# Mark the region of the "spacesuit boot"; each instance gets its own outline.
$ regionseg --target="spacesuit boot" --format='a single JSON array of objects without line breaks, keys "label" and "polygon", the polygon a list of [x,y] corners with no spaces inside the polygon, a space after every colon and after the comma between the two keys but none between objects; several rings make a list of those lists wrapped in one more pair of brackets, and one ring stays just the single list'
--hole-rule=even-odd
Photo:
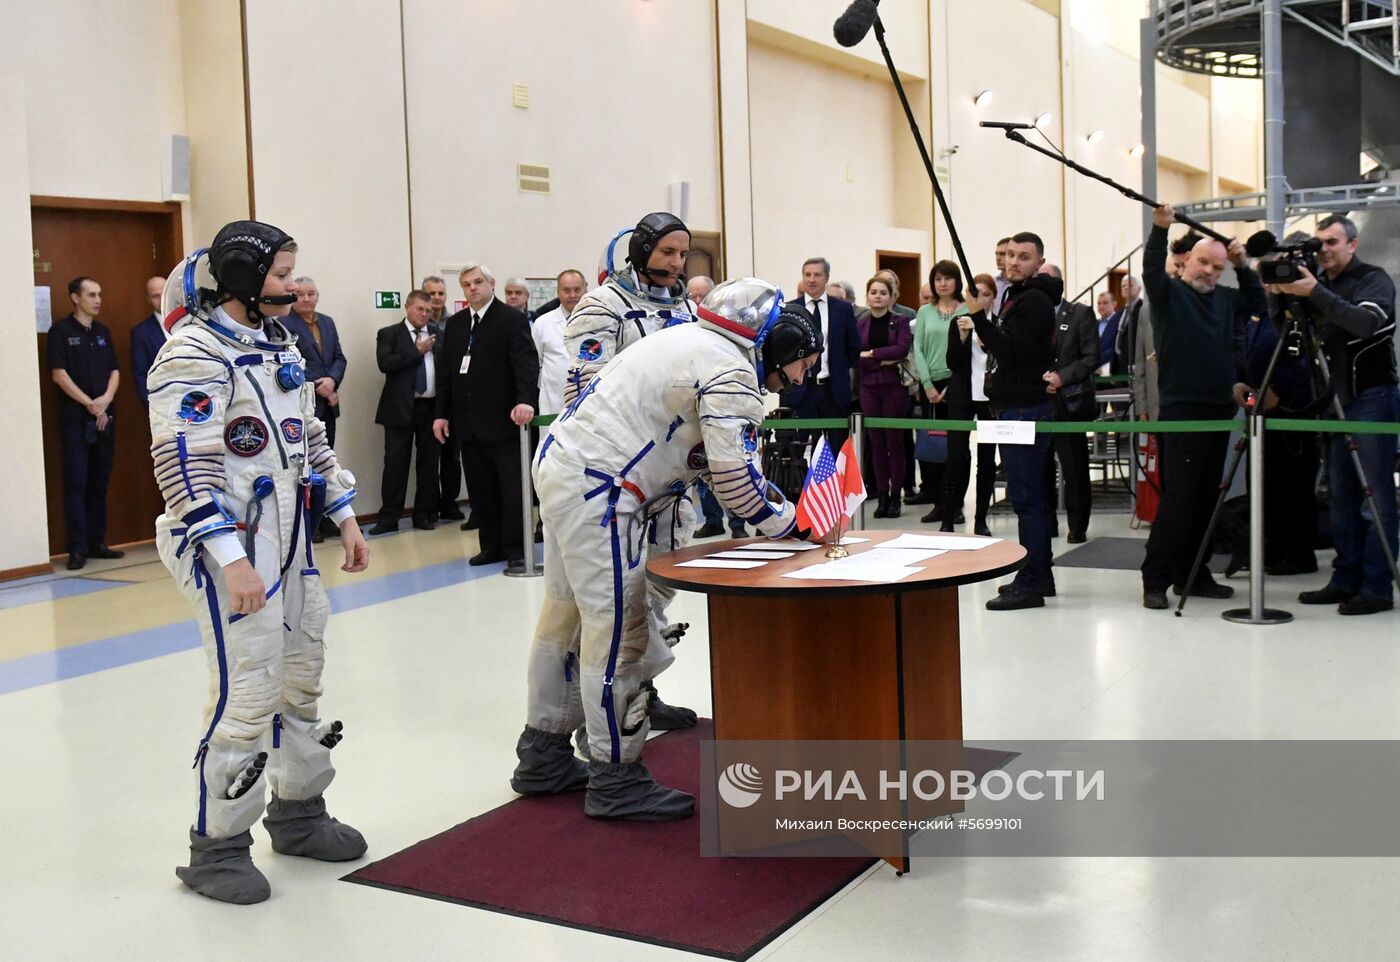
[{"label": "spacesuit boot", "polygon": [[584,806],[585,814],[595,818],[646,821],[664,821],[689,817],[694,814],[694,797],[687,793],[658,784],[642,762],[614,763],[591,761],[587,763],[588,785]]},{"label": "spacesuit boot", "polygon": [[576,756],[568,733],[557,734],[546,732],[526,726],[519,738],[516,751],[519,762],[510,781],[512,789],[523,796],[548,795],[580,790],[588,784],[588,774],[585,764]]},{"label": "spacesuit boot", "polygon": [[304,800],[283,800],[272,794],[263,823],[270,836],[273,850],[281,854],[307,857],[324,861],[348,861],[360,858],[367,851],[367,842],[357,830],[327,815],[323,794]]},{"label": "spacesuit boot", "polygon": [[647,681],[641,686],[652,694],[648,711],[651,730],[662,731],[678,730],[694,727],[698,719],[697,713],[692,709],[669,705],[663,702],[656,690],[654,682]]},{"label": "spacesuit boot", "polygon": [[252,838],[250,831],[245,831],[228,839],[201,836],[192,828],[190,834],[190,866],[176,868],[177,878],[202,895],[223,902],[242,905],[259,903],[269,898],[271,889],[267,879],[253,864],[250,853]]}]

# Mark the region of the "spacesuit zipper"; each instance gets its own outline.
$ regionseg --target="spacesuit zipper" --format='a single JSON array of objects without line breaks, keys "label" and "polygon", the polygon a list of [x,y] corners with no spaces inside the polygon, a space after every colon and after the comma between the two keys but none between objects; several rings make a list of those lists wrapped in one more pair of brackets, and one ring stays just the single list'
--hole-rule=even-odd
[{"label": "spacesuit zipper", "polygon": [[275,749],[280,749],[280,745],[282,729],[282,721],[280,713],[273,715],[272,726],[272,747]]},{"label": "spacesuit zipper", "polygon": [[290,463],[282,440],[280,427],[272,415],[266,401],[264,393],[251,371],[245,369],[245,376],[252,386],[267,420],[267,430],[276,442],[283,469],[287,469]]}]

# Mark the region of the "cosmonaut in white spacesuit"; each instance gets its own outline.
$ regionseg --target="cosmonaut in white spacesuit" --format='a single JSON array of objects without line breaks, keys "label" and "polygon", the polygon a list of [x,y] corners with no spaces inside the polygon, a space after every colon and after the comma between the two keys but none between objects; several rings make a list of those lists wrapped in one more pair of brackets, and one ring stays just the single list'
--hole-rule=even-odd
[{"label": "cosmonaut in white spacesuit", "polygon": [[[696,478],[704,476],[724,506],[773,539],[793,534],[795,509],[760,473],[758,431],[765,412],[761,393],[800,382],[820,352],[820,336],[804,314],[783,311],[781,292],[765,282],[750,278],[719,285],[698,309],[699,321],[654,333],[629,347],[594,377],[554,424],[538,449],[534,471],[544,521],[546,597],[529,658],[527,720],[518,744],[512,788],[523,794],[547,794],[586,788],[585,813],[596,817],[653,820],[685,817],[693,813],[693,796],[657,784],[640,761],[652,695],[642,684],[670,664],[671,656],[652,625],[644,566],[646,542],[668,540],[657,524]],[[586,726],[589,762],[575,757],[568,737],[581,722]]]},{"label": "cosmonaut in white spacesuit", "polygon": [[317,713],[328,606],[310,541],[323,514],[339,524],[347,572],[363,571],[369,557],[353,513],[354,477],[339,465],[315,414],[314,390],[305,381],[294,337],[277,321],[295,300],[292,275],[296,245],[284,231],[257,221],[238,221],[221,228],[208,251],[195,253],[171,273],[164,307],[169,338],[152,363],[148,379],[154,472],[167,507],[157,521],[158,554],[193,607],[211,669],[210,698],[194,761],[198,786],[197,814],[190,832],[190,864],[176,873],[192,889],[217,900],[245,904],[268,898],[269,883],[252,862],[250,828],[264,808],[263,782],[273,787],[264,823],[276,852],[335,861],[359,858],[367,848],[361,834],[327,815],[322,794],[335,775],[328,752],[340,739],[341,723],[322,724]]},{"label": "cosmonaut in white spacesuit", "polygon": [[[683,273],[690,246],[690,231],[678,217],[665,211],[645,215],[635,227],[617,232],[606,247],[600,262],[600,286],[584,296],[570,316],[565,329],[565,357],[572,359],[566,373],[564,396],[566,407],[604,366],[625,349],[656,331],[696,320],[696,304],[688,298]],[[694,727],[698,717],[692,709],[666,704],[656,692],[651,677],[642,684],[652,692],[649,711],[650,726],[657,731]],[[676,593],[674,588],[652,584],[648,588],[653,628],[669,647],[681,640],[687,625],[668,623],[666,610]],[[673,500],[667,517],[657,524],[668,533],[668,549],[689,545],[695,526],[694,505],[688,497]],[[618,251],[623,238],[627,238],[627,257],[619,264]]]}]

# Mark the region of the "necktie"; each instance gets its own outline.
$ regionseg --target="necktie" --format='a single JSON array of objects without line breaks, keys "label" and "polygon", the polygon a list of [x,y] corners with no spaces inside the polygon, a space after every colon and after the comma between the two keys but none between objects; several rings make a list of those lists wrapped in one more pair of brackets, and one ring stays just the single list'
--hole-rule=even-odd
[{"label": "necktie", "polygon": [[[420,354],[420,358],[415,375],[415,395],[420,396],[426,393],[427,387],[427,380],[426,363],[422,354]],[[424,332],[421,329],[414,332],[414,339],[416,345],[419,342]]]}]

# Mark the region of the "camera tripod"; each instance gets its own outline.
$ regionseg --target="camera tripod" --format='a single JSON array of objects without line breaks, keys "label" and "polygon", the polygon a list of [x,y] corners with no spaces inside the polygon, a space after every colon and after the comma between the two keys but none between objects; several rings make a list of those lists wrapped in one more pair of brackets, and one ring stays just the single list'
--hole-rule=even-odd
[{"label": "camera tripod", "polygon": [[[1250,608],[1225,610],[1221,615],[1227,621],[1258,625],[1282,624],[1292,620],[1290,612],[1266,608],[1264,602],[1264,547],[1263,490],[1264,402],[1272,385],[1281,355],[1291,341],[1306,353],[1326,393],[1332,414],[1337,421],[1347,421],[1341,400],[1333,389],[1330,366],[1316,338],[1314,319],[1306,302],[1289,295],[1280,297],[1279,308],[1284,321],[1261,383],[1249,408],[1246,432],[1235,445],[1229,469],[1221,482],[1216,504],[1186,580],[1175,613],[1177,617],[1181,616],[1192,586],[1207,557],[1218,521],[1240,463],[1247,449],[1250,455]],[[1353,437],[1349,432],[1342,435],[1373,523],[1379,525],[1380,515]],[[1394,552],[1384,532],[1377,533],[1394,581],[1400,586],[1400,572]],[[1273,318],[1265,317],[1259,323],[1273,323]]]}]

